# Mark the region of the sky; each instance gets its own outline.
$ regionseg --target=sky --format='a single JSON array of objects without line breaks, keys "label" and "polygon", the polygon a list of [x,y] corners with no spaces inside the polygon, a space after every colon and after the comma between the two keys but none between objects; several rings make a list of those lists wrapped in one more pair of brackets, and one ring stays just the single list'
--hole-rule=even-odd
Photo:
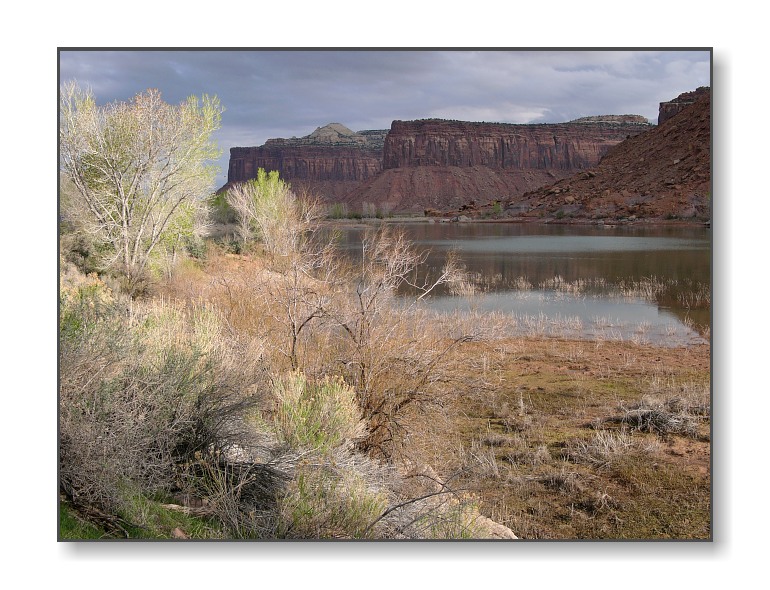
[{"label": "sky", "polygon": [[490,50],[404,51],[400,50],[360,51],[304,50],[200,51],[79,51],[62,49],[59,53],[59,82],[73,81],[92,89],[98,104],[127,100],[151,87],[159,89],[165,101],[176,105],[191,95],[216,94],[224,108],[221,129],[214,135],[222,152],[217,188],[225,184],[230,148],[262,145],[268,138],[305,136],[327,123],[338,122],[355,131],[390,128],[391,121],[433,118],[512,123],[558,123],[584,116],[610,114],[639,114],[657,123],[658,104],[699,86],[710,85],[710,51],[677,50],[673,51],[510,51]]}]

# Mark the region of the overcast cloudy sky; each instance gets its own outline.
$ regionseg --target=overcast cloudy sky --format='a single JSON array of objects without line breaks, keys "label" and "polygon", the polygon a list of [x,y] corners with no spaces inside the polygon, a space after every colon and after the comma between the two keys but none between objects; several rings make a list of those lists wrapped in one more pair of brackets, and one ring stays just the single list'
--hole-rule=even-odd
[{"label": "overcast cloudy sky", "polygon": [[92,88],[99,103],[128,99],[149,88],[158,88],[167,102],[178,103],[190,95],[216,94],[225,108],[222,125],[216,136],[223,153],[217,187],[225,183],[230,147],[262,145],[268,138],[303,136],[330,122],[339,122],[354,130],[389,128],[392,121],[434,117],[460,120],[519,123],[561,122],[588,115],[613,114],[640,114],[656,123],[659,103],[702,85],[710,85],[710,52],[699,51],[285,51],[60,51],[60,81],[76,80],[83,86]]}]

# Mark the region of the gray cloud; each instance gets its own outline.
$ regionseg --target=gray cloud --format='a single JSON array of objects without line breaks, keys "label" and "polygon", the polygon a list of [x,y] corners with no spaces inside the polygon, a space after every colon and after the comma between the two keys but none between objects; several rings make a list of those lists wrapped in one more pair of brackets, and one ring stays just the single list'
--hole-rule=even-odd
[{"label": "gray cloud", "polygon": [[656,121],[658,103],[710,82],[710,53],[706,51],[247,51],[60,51],[60,80],[76,80],[83,86],[91,86],[99,103],[128,99],[148,88],[159,88],[167,102],[178,103],[189,95],[216,94],[226,109],[216,137],[223,152],[218,186],[225,182],[230,147],[260,145],[270,137],[304,136],[328,122],[340,122],[355,130],[389,128],[392,121],[432,117],[517,123],[567,121],[581,116],[604,114],[639,114]]}]

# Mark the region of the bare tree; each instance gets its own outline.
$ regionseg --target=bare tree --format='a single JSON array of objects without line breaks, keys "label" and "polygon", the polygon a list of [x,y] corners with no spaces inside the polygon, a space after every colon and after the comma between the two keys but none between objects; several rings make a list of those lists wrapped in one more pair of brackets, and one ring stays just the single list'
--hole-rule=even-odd
[{"label": "bare tree", "polygon": [[201,101],[192,96],[176,107],[163,102],[159,91],[151,89],[134,97],[130,102],[115,102],[99,107],[91,92],[82,90],[76,83],[67,83],[60,89],[60,164],[62,172],[75,186],[78,198],[66,200],[71,218],[96,237],[103,246],[105,269],[116,269],[124,275],[129,293],[137,289],[153,252],[164,239],[170,227],[177,228],[195,224],[179,222],[180,217],[192,215],[211,189],[217,168],[206,163],[220,154],[210,135],[220,126],[222,109],[216,97],[203,96]]},{"label": "bare tree", "polygon": [[[386,225],[363,236],[360,263],[353,265],[342,263],[332,233],[320,231],[316,206],[310,201],[296,197],[278,175],[260,170],[255,180],[234,187],[228,194],[228,202],[239,214],[243,239],[259,239],[267,250],[266,268],[253,285],[255,297],[267,303],[263,311],[263,330],[279,330],[283,337],[267,339],[278,343],[279,352],[289,361],[291,370],[308,370],[307,362],[315,358],[322,373],[342,374],[353,388],[369,430],[361,448],[390,458],[405,435],[399,416],[414,403],[439,400],[450,389],[447,362],[455,348],[470,337],[462,335],[449,338],[431,327],[418,303],[442,284],[458,280],[464,276],[455,256],[450,255],[438,276],[426,276],[422,268],[428,253],[418,251],[402,232],[392,230]],[[400,288],[411,289],[412,298],[396,298]]]},{"label": "bare tree", "polygon": [[[439,401],[451,380],[450,371],[446,370],[450,354],[458,345],[472,338],[465,334],[448,338],[439,331],[432,329],[422,310],[416,304],[440,285],[459,280],[464,275],[455,256],[450,254],[438,277],[423,276],[419,279],[419,271],[428,253],[417,251],[403,233],[384,226],[367,234],[362,241],[360,267],[354,271],[349,283],[356,286],[345,307],[336,309],[334,313],[343,335],[347,335],[348,347],[342,352],[348,377],[356,388],[358,399],[369,428],[369,434],[362,446],[368,452],[391,457],[406,433],[400,423],[400,414],[414,402]],[[412,298],[395,299],[397,291],[405,286],[412,290]]]}]

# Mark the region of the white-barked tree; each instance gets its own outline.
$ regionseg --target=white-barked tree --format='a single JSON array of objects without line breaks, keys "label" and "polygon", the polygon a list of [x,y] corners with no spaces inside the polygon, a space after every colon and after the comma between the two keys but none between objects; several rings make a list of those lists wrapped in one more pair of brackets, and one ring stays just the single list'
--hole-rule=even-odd
[{"label": "white-barked tree", "polygon": [[129,292],[135,292],[143,279],[154,251],[180,239],[179,228],[193,228],[195,217],[210,193],[217,170],[210,162],[219,157],[220,152],[212,136],[221,124],[222,108],[216,96],[190,97],[179,105],[171,105],[163,101],[158,90],[151,89],[137,95],[127,103],[118,101],[99,106],[90,90],[84,90],[74,81],[61,86],[59,136],[61,173],[74,185],[74,195],[61,201],[70,219],[94,237],[103,256],[102,267],[122,274]]}]

